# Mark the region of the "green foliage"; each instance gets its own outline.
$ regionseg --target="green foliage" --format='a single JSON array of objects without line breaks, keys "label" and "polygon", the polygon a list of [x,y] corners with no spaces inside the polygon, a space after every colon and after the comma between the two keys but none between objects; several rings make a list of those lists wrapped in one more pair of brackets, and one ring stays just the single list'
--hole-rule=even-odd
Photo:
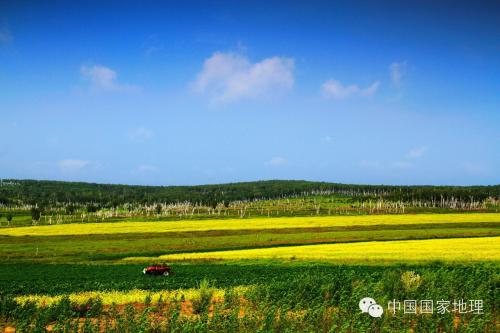
[{"label": "green foliage", "polygon": [[81,317],[86,317],[88,316],[93,317],[97,316],[102,312],[103,308],[103,304],[101,299],[99,298],[94,298],[96,299],[91,298],[86,302],[82,304],[71,304],[74,313],[78,314]]},{"label": "green foliage", "polygon": [[198,296],[192,300],[193,313],[198,314],[205,313],[208,309],[213,293],[213,288],[210,281],[205,278],[199,283],[198,288],[200,292]]},{"label": "green foliage", "polygon": [[70,215],[74,214],[74,213],[76,210],[76,206],[72,204],[70,204],[65,207],[66,213],[66,214]]},{"label": "green foliage", "polygon": [[[224,264],[220,263],[172,264],[175,274],[167,278],[142,275],[143,264],[116,264],[123,257],[140,255],[157,256],[161,254],[192,251],[249,248],[310,243],[444,237],[461,237],[498,235],[498,223],[411,226],[397,227],[309,228],[259,231],[233,230],[155,234],[0,237],[0,327],[9,322],[20,332],[45,332],[50,324],[54,332],[401,332],[495,332],[498,319],[498,264],[450,265],[438,262],[425,265],[330,265],[292,260],[288,262],[258,261]],[[444,186],[369,186],[297,181],[271,181],[201,186],[154,187],[22,180],[9,182],[7,186],[0,186],[0,204],[8,222],[14,218],[15,226],[39,220],[45,223],[65,223],[55,219],[63,215],[71,222],[83,223],[93,221],[122,220],[125,212],[130,219],[147,220],[195,218],[265,216],[294,216],[420,212],[426,211],[445,212],[456,204],[471,209],[498,209],[499,186],[448,187]],[[193,312],[189,317],[184,313],[187,300],[161,299],[153,305],[150,296],[142,305],[136,304],[104,306],[99,298],[89,300],[83,304],[73,304],[67,296],[49,307],[31,303],[17,304],[13,297],[28,294],[63,295],[76,292],[142,289],[152,291],[181,289],[198,288],[200,293],[191,302]],[[359,311],[358,300],[370,295],[384,306],[389,300],[420,299],[483,299],[485,306],[484,315],[420,315],[410,318],[400,314],[374,319]],[[214,296],[214,288],[225,289],[224,300],[217,300]],[[168,205],[179,203],[179,213],[173,213]],[[411,203],[410,210],[399,208],[402,202]],[[235,291],[238,286],[247,286],[243,295]],[[58,264],[58,262],[84,262],[92,264]]]},{"label": "green foliage", "polygon": [[52,206],[56,203],[83,203],[96,204],[108,207],[115,207],[120,204],[131,203],[174,203],[188,201],[194,203],[201,203],[215,208],[218,203],[228,203],[232,201],[291,197],[314,193],[343,195],[364,200],[379,198],[392,201],[397,200],[409,201],[414,200],[439,201],[443,200],[480,201],[491,197],[500,198],[500,185],[488,186],[398,186],[374,185],[356,185],[320,182],[315,182],[288,180],[278,180],[210,185],[186,186],[141,186],[101,184],[74,182],[22,180],[4,180],[16,185],[8,186],[0,186],[0,200],[12,203],[36,204]]},{"label": "green foliage", "polygon": [[[500,212],[500,186],[451,187],[447,186],[371,186],[299,181],[267,181],[214,185],[190,186],[139,186],[22,180],[6,182],[17,185],[0,186],[0,197],[7,197],[9,202],[4,207],[0,201],[0,211],[15,211],[15,226],[29,225],[33,222],[45,224],[78,223],[129,220],[153,221],[164,220],[230,218],[300,216],[319,215],[323,216],[342,215],[470,212]],[[32,217],[29,210],[32,206],[44,208],[43,217],[40,222]]]},{"label": "green foliage", "polygon": [[0,265],[0,284],[4,293],[12,295],[35,294],[55,295],[92,290],[101,291],[117,290],[124,291],[136,288],[152,291],[193,288],[198,288],[203,279],[211,281],[210,287],[227,288],[242,285],[273,285],[270,289],[259,289],[254,292],[257,299],[275,299],[284,291],[297,290],[297,300],[308,300],[315,295],[311,290],[325,295],[331,304],[337,304],[343,295],[348,295],[352,293],[370,291],[359,287],[372,284],[378,293],[390,295],[402,299],[409,296],[401,280],[402,273],[412,271],[421,276],[421,285],[418,289],[419,296],[430,296],[428,290],[437,290],[442,293],[442,297],[449,295],[465,298],[465,291],[475,290],[474,297],[493,296],[495,288],[495,279],[498,269],[494,264],[486,265],[450,265],[439,263],[426,265],[406,266],[393,265],[383,266],[352,265],[335,265],[306,263],[282,264],[270,262],[256,262],[250,265],[234,264],[173,264],[174,275],[167,278],[143,276],[142,271],[144,265],[136,264],[118,265],[114,264],[84,265],[55,264],[49,265],[38,264]]},{"label": "green foliage", "polygon": [[86,207],[87,214],[88,213],[93,213],[98,211],[99,210],[99,206],[94,204],[88,204]]},{"label": "green foliage", "polygon": [[[224,282],[199,279],[202,275],[211,275],[224,267],[218,266],[211,271],[208,267],[194,275],[191,285],[199,288],[203,295],[190,316],[181,309],[180,303],[167,303],[158,312],[152,304],[137,308],[131,304],[120,307],[114,305],[106,309],[93,300],[89,310],[83,315],[74,311],[67,297],[51,307],[38,307],[31,303],[20,305],[14,302],[11,296],[4,294],[0,297],[0,320],[12,322],[18,330],[33,332],[42,331],[49,323],[60,332],[70,332],[76,328],[75,323],[81,322],[80,332],[151,332],[165,331],[168,326],[170,332],[340,332],[398,332],[407,331],[411,328],[416,332],[452,331],[461,332],[496,332],[495,320],[497,299],[495,295],[497,267],[484,265],[464,266],[435,264],[435,266],[402,266],[384,267],[354,266],[294,267],[282,272],[283,266],[268,267],[268,275],[243,294],[244,301],[241,305],[226,283],[226,298],[222,304],[212,300],[212,288],[224,286]],[[483,315],[461,314],[405,315],[401,312],[394,315],[386,312],[380,320],[359,312],[358,301],[363,297],[372,296],[385,308],[388,301],[394,299],[402,300],[409,296],[402,280],[415,281],[419,275],[421,284],[416,299],[483,299],[485,307]],[[235,277],[239,272],[248,277],[253,268],[239,265],[224,273]],[[387,288],[391,281],[396,283],[396,288]],[[277,269],[279,273],[272,274]]]},{"label": "green foliage", "polygon": [[31,217],[33,221],[37,221],[40,220],[41,214],[42,213],[41,209],[37,207],[32,207],[30,213],[31,211]]},{"label": "green foliage", "polygon": [[404,289],[408,292],[416,291],[420,286],[421,284],[421,276],[413,271],[406,271],[401,274],[401,280],[403,284]]}]

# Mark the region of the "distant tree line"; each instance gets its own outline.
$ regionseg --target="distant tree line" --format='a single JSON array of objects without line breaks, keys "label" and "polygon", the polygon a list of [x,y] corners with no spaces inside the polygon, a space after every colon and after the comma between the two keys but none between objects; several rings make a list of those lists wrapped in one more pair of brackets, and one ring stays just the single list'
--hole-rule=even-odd
[{"label": "distant tree line", "polygon": [[95,211],[102,207],[114,207],[128,203],[147,204],[192,202],[215,208],[218,204],[227,205],[234,201],[248,201],[264,199],[273,199],[311,195],[335,195],[352,197],[359,201],[379,199],[408,202],[417,201],[436,202],[443,201],[480,202],[490,198],[497,200],[500,196],[500,185],[484,186],[399,186],[377,185],[356,185],[295,180],[277,180],[194,186],[148,186],[103,184],[76,182],[21,180],[5,179],[2,184],[16,184],[9,186],[0,186],[0,205],[8,206],[21,205],[34,205],[38,207],[63,205],[70,211],[75,209],[75,205],[85,205],[89,212]]}]

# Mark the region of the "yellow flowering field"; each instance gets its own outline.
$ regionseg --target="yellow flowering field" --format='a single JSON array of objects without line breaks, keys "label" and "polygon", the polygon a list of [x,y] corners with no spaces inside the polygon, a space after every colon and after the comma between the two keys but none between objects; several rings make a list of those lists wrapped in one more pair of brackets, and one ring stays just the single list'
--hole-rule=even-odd
[{"label": "yellow flowering field", "polygon": [[50,225],[8,228],[0,228],[0,235],[9,236],[42,236],[65,235],[111,234],[122,233],[155,233],[201,231],[218,230],[252,230],[298,228],[314,228],[360,226],[420,224],[453,223],[467,223],[496,222],[500,223],[500,213],[473,213],[469,214],[443,214],[387,215],[339,216],[297,217],[262,218],[214,220],[143,222],[88,223]]},{"label": "yellow flowering field", "polygon": [[[255,249],[173,254],[158,257],[164,261],[173,260],[214,259],[232,260],[249,259],[298,259],[355,262],[378,261],[393,261],[416,262],[433,260],[454,261],[500,261],[500,237],[480,237],[476,238],[463,238],[441,239],[394,241],[383,241],[347,243],[278,247]],[[145,258],[136,258],[140,261]],[[133,261],[134,257],[127,260]]]},{"label": "yellow flowering field", "polygon": [[[133,289],[125,291],[90,291],[51,296],[47,295],[37,295],[35,294],[19,296],[14,299],[18,304],[23,304],[27,302],[32,302],[40,306],[49,306],[58,302],[65,296],[69,297],[70,301],[79,304],[83,304],[92,299],[101,298],[103,305],[120,304],[143,303],[148,295],[151,300],[151,304],[157,304],[160,297],[165,301],[193,300],[200,297],[200,289],[194,288],[189,289],[165,290],[151,292],[151,291],[139,289]],[[222,299],[226,293],[224,289],[211,288],[213,299]],[[232,288],[232,292],[236,295],[241,295],[251,287],[248,286],[239,286]]]}]

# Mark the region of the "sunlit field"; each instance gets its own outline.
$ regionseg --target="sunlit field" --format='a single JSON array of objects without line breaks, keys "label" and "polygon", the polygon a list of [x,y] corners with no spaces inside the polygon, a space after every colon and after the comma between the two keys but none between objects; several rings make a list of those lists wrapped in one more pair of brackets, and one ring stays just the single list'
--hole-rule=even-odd
[{"label": "sunlit field", "polygon": [[[0,328],[15,326],[19,331],[50,330],[61,332],[80,331],[239,331],[254,332],[256,327],[265,332],[287,327],[292,331],[367,331],[367,325],[377,325],[376,331],[401,332],[408,328],[403,314],[384,315],[382,321],[366,320],[358,310],[358,299],[375,292],[378,301],[384,304],[395,298],[480,299],[485,303],[483,315],[474,317],[451,313],[436,319],[425,316],[414,317],[414,325],[448,331],[469,329],[473,324],[486,332],[493,332],[496,313],[492,291],[500,260],[500,213],[463,213],[459,214],[415,214],[254,218],[165,221],[129,221],[19,226],[0,227],[0,299],[0,315],[12,322],[0,323]],[[142,269],[150,264],[169,264],[175,273],[168,277],[143,276]]]},{"label": "sunlit field", "polygon": [[[157,305],[159,300],[168,302],[186,300],[192,301],[200,297],[200,288],[191,288],[189,289],[183,289],[156,291],[151,291],[138,289],[134,289],[125,291],[91,291],[52,296],[48,295],[25,295],[16,297],[14,300],[20,304],[25,304],[29,302],[33,302],[40,306],[50,306],[56,304],[61,301],[64,297],[68,297],[70,301],[80,304],[84,304],[90,300],[100,298],[104,305],[121,304],[142,303],[146,298],[150,299],[151,304]],[[225,295],[225,289],[211,288],[212,297],[218,299],[223,299]],[[248,287],[235,287],[230,290],[237,296],[248,290]]]},{"label": "sunlit field", "polygon": [[[395,298],[481,298],[485,305],[483,316],[467,317],[452,314],[441,317],[437,320],[421,316],[415,318],[415,326],[462,330],[475,324],[487,332],[494,332],[495,296],[486,291],[492,288],[500,257],[500,214],[461,214],[389,215],[277,218],[160,222],[125,222],[58,225],[4,228],[0,230],[0,251],[3,259],[0,269],[1,298],[0,313],[14,322],[0,323],[0,328],[14,325],[21,331],[50,329],[63,332],[108,330],[141,331],[144,326],[150,331],[186,330],[192,324],[204,331],[253,331],[257,327],[264,331],[274,331],[277,325],[302,331],[335,330],[348,322],[350,331],[365,331],[367,322],[358,311],[358,299],[375,292],[382,305]],[[396,332],[406,329],[404,315],[386,316],[383,321],[374,322],[380,330]],[[143,266],[156,263],[170,264],[175,274],[168,277],[149,277],[142,274]],[[260,318],[269,318],[269,325]]]},{"label": "sunlit field", "polygon": [[390,215],[342,216],[320,217],[294,217],[272,218],[257,218],[220,220],[186,221],[152,222],[132,222],[98,223],[60,224],[0,229],[0,235],[9,236],[40,236],[87,235],[130,233],[154,233],[223,230],[255,230],[297,228],[316,228],[361,226],[427,224],[466,223],[500,222],[500,213],[477,214],[471,213],[469,214],[440,214]]},{"label": "sunlit field", "polygon": [[[158,258],[164,261],[175,260],[213,259],[226,260],[257,259],[328,260],[329,261],[362,262],[392,261],[407,262],[421,262],[437,260],[466,262],[471,261],[500,261],[500,237],[484,237],[482,238],[446,239],[403,241],[364,242],[345,244],[334,244],[295,246],[228,251],[221,251],[164,255]],[[134,258],[127,258],[124,260],[134,260]]]}]

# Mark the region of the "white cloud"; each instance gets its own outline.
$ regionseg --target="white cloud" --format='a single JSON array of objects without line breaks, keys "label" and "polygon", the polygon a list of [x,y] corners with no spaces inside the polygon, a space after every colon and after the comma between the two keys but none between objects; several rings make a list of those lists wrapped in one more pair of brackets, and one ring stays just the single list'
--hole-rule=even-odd
[{"label": "white cloud", "polygon": [[152,138],[154,133],[150,130],[144,127],[140,127],[134,130],[130,133],[130,137],[133,141],[138,142],[143,142],[148,140]]},{"label": "white cloud", "polygon": [[141,173],[150,173],[158,171],[158,169],[157,167],[152,165],[143,164],[138,166],[137,171]]},{"label": "white cloud", "polygon": [[63,159],[65,160],[60,160],[58,161],[58,165],[61,171],[66,172],[71,172],[78,171],[84,168],[89,165],[90,162],[86,160],[70,159]]},{"label": "white cloud", "polygon": [[88,66],[84,65],[80,68],[81,75],[86,79],[90,81],[92,90],[99,92],[134,92],[140,89],[136,86],[124,84],[117,82],[117,72],[108,67],[99,65]]},{"label": "white cloud", "polygon": [[408,158],[419,158],[423,156],[427,151],[429,149],[425,146],[420,147],[414,148],[409,151],[407,155]]},{"label": "white cloud", "polygon": [[393,62],[390,66],[390,72],[391,80],[394,86],[399,88],[401,85],[404,74],[405,76],[406,68],[406,61],[404,62]]},{"label": "white cloud", "polygon": [[277,157],[274,157],[267,162],[266,161],[266,165],[271,166],[279,166],[283,165],[287,163],[287,160],[284,158],[279,156],[275,156]]},{"label": "white cloud", "polygon": [[374,82],[369,86],[363,89],[356,85],[355,84],[346,86],[341,83],[339,80],[330,79],[323,83],[322,87],[322,91],[325,97],[331,97],[337,99],[343,99],[348,98],[354,96],[371,96],[376,93],[380,85],[379,81]]},{"label": "white cloud", "polygon": [[196,79],[193,83],[193,87],[194,91],[202,95],[208,96],[213,103],[226,103],[247,98],[255,98],[274,94],[278,91],[285,91],[291,89],[294,83],[293,71],[294,67],[294,63],[293,59],[281,57],[274,57],[268,58],[256,63],[252,63],[244,56],[234,53],[230,53],[216,52],[209,58],[205,60],[202,71],[198,74]]}]

